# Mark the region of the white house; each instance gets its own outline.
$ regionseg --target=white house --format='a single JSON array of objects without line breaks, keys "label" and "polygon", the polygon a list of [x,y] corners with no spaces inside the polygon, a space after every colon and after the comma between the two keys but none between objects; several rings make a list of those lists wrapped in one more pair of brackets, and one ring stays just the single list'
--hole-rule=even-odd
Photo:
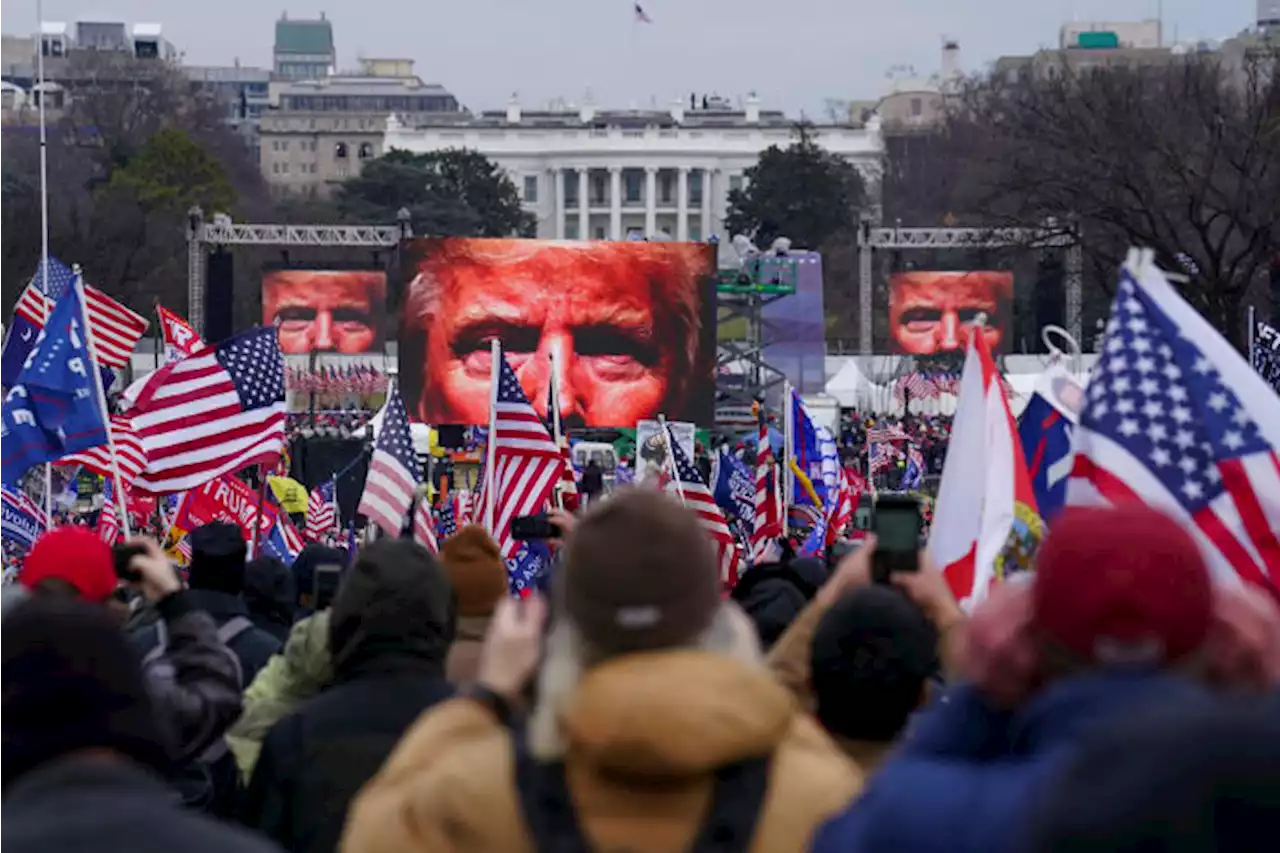
[{"label": "white house", "polygon": [[[690,96],[689,102],[677,101],[667,109],[598,110],[592,105],[562,105],[548,110],[528,111],[514,97],[505,111],[415,116],[412,126],[394,115],[387,121],[383,150],[400,149],[418,153],[463,147],[481,152],[509,173],[527,209],[538,218],[538,237],[565,239],[618,239],[663,234],[678,240],[703,240],[722,233],[729,192],[744,185],[744,171],[756,163],[760,152],[772,145],[787,146],[794,138],[794,123],[781,112],[761,110],[758,99],[750,95],[739,110],[723,100]],[[878,180],[882,147],[877,118],[863,126],[833,125],[815,127],[818,143],[850,159],[869,180]]]}]

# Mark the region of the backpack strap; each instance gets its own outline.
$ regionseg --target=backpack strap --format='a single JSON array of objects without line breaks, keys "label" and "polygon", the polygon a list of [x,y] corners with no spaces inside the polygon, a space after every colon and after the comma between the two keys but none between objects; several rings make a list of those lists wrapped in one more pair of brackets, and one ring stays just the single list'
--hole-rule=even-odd
[{"label": "backpack strap", "polygon": [[225,645],[230,645],[232,641],[245,632],[254,628],[254,623],[248,618],[244,616],[234,616],[217,629],[217,633],[219,640]]},{"label": "backpack strap", "polygon": [[[592,853],[575,812],[562,762],[546,763],[537,761],[529,752],[523,727],[518,727],[513,733],[517,795],[535,849],[544,853]],[[733,763],[716,771],[711,803],[695,838],[691,853],[737,853],[748,849],[754,837],[769,786],[771,755]]]},{"label": "backpack strap", "polygon": [[167,649],[168,641],[167,628],[162,617],[155,622],[155,626],[157,642],[144,656],[141,663],[143,668],[147,667],[163,656]]}]

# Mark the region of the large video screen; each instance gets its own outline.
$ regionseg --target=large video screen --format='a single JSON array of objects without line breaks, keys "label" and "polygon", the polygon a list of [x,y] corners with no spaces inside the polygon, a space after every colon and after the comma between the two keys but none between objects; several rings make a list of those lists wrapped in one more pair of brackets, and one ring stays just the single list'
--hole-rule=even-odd
[{"label": "large video screen", "polygon": [[499,340],[533,407],[545,417],[554,352],[562,419],[567,427],[634,427],[637,421],[664,413],[669,419],[709,424],[713,418],[715,345],[714,247],[703,244],[663,242],[583,242],[466,238],[430,238],[411,241],[404,254],[408,284],[403,305],[399,338],[399,381],[411,418],[434,425],[488,423],[492,340]]},{"label": "large video screen", "polygon": [[1012,272],[1004,271],[912,271],[891,274],[889,285],[889,325],[891,348],[893,353],[923,356],[964,349],[967,339],[964,329],[982,316],[984,320],[984,334],[993,352],[1001,352],[1009,344],[1014,280]]},{"label": "large video screen", "polygon": [[387,277],[384,270],[279,268],[265,270],[262,285],[262,305],[263,325],[277,325],[281,350],[286,354],[306,354],[313,351],[355,354],[382,351],[385,340]]}]

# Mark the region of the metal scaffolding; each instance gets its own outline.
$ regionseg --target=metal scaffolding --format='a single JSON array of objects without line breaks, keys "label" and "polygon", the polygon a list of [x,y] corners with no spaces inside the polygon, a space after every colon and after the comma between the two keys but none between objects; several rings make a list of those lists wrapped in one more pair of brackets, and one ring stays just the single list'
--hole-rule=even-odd
[{"label": "metal scaffolding", "polygon": [[234,223],[226,214],[215,214],[210,222],[205,221],[203,211],[197,206],[188,211],[188,279],[189,321],[199,334],[204,335],[205,269],[208,252],[212,248],[241,245],[293,247],[352,247],[393,248],[412,236],[408,210],[402,209],[397,213],[397,224],[381,226],[360,225],[356,226],[267,224]]},{"label": "metal scaffolding", "polygon": [[784,372],[765,361],[764,308],[795,293],[797,278],[797,263],[792,257],[768,255],[746,261],[741,270],[729,269],[719,271],[717,283],[717,324],[722,325],[741,319],[745,324],[744,335],[741,339],[718,342],[717,376],[734,377],[734,382],[717,382],[717,408],[750,407],[755,400],[762,399],[773,389],[780,386],[787,378]]},{"label": "metal scaffolding", "polygon": [[1082,268],[1082,252],[1078,236],[1073,229],[1052,226],[1038,229],[1022,228],[967,228],[885,227],[873,226],[869,220],[864,220],[858,234],[858,286],[860,311],[859,350],[864,355],[871,355],[873,347],[873,252],[879,250],[1003,248],[1008,247],[1065,249],[1065,317],[1067,329],[1076,340],[1081,340]]}]

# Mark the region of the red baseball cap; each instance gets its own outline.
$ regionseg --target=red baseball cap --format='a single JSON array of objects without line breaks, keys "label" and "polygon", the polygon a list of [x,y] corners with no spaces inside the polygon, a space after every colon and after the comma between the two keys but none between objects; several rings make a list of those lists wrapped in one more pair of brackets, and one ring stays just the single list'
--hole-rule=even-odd
[{"label": "red baseball cap", "polygon": [[89,529],[75,526],[62,526],[49,531],[38,539],[24,561],[18,580],[30,589],[47,579],[59,579],[74,587],[85,600],[97,603],[106,602],[118,585],[111,548]]},{"label": "red baseball cap", "polygon": [[1115,507],[1070,507],[1057,516],[1037,555],[1037,568],[1033,588],[1033,623],[1042,637],[1095,663],[1159,665],[1179,660],[1202,646],[1209,632],[1214,604],[1209,572],[1195,541],[1177,521],[1156,509],[1137,503]]}]

